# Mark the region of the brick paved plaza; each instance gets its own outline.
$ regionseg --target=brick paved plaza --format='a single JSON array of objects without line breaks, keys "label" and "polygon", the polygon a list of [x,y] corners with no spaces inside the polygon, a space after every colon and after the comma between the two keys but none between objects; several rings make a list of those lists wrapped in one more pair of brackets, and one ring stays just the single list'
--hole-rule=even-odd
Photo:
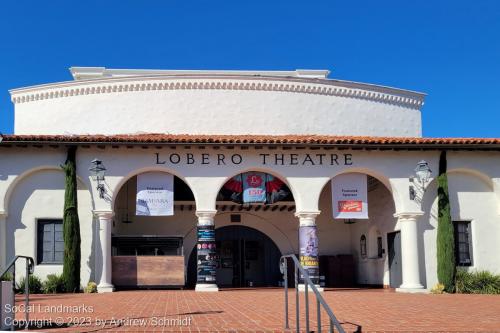
[{"label": "brick paved plaza", "polygon": [[[124,291],[106,294],[46,295],[32,295],[32,304],[35,312],[30,315],[32,319],[49,319],[55,322],[59,316],[65,318],[63,328],[53,328],[45,327],[41,331],[99,332],[130,331],[134,332],[169,331],[218,332],[224,331],[245,332],[274,332],[283,331],[284,299],[283,291],[279,289],[259,290],[229,290],[216,293],[199,293],[192,291]],[[415,332],[443,331],[450,332],[500,332],[500,296],[488,295],[452,295],[404,294],[380,290],[335,290],[324,292],[324,296],[338,318],[348,332],[392,332],[396,331]],[[80,306],[72,312],[66,308],[63,313],[44,313],[48,306]],[[91,323],[80,326],[67,326],[71,317],[80,322],[80,318],[91,317]],[[315,303],[311,301],[311,330],[317,331]],[[294,294],[290,291],[291,327],[295,328],[294,315]],[[17,313],[17,319],[23,318],[23,313]],[[22,303],[22,295],[18,299],[18,305]]]}]

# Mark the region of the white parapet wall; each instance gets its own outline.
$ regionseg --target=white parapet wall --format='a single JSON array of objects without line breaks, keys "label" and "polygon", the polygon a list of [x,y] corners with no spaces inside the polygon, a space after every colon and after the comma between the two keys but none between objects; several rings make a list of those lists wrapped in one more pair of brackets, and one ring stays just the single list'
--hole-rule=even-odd
[{"label": "white parapet wall", "polygon": [[323,71],[259,72],[169,71],[91,70],[73,69],[72,73],[77,80],[11,90],[12,100],[15,105],[15,134],[128,134],[135,133],[212,134],[335,135],[413,137],[421,137],[421,109],[425,95],[416,92],[374,85],[329,79]]}]

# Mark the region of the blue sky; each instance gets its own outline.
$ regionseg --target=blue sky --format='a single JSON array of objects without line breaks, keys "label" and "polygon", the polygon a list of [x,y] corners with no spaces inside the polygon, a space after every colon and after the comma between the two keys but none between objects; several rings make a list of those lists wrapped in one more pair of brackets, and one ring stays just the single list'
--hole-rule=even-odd
[{"label": "blue sky", "polygon": [[0,5],[0,133],[13,133],[13,107],[7,89],[72,79],[67,69],[71,66],[103,66],[113,68],[209,69],[331,69],[331,78],[380,84],[424,92],[428,94],[422,114],[424,137],[500,137],[500,0],[454,1],[371,1],[187,1],[163,0],[71,1],[67,0],[35,1],[3,1]]}]

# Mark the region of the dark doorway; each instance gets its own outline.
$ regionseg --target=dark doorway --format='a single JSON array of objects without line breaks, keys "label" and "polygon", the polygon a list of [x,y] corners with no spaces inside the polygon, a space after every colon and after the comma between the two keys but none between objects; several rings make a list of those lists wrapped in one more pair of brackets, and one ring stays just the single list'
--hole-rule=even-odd
[{"label": "dark doorway", "polygon": [[[242,287],[258,287],[279,286],[279,282],[282,278],[279,269],[279,261],[281,254],[279,250],[272,240],[265,234],[255,229],[243,226],[228,226],[216,229],[216,242],[218,258],[217,279],[218,286],[222,288],[227,287],[237,288]],[[188,277],[188,285],[192,287],[196,280],[196,249],[194,249],[189,258]]]},{"label": "dark doorway", "polygon": [[402,283],[401,250],[401,233],[399,232],[387,233],[388,245],[389,270],[390,274],[390,288],[399,288]]}]

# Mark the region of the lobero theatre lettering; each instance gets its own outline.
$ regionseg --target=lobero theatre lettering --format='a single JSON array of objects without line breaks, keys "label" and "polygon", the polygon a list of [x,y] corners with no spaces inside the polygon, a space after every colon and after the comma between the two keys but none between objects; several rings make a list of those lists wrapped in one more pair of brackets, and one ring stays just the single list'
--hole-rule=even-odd
[{"label": "lobero theatre lettering", "polygon": [[[261,165],[301,166],[320,166],[325,165],[338,166],[342,165],[347,166],[353,165],[353,155],[349,153],[340,154],[334,153],[308,153],[304,154],[290,153],[263,153],[258,154]],[[175,153],[165,154],[155,153],[156,160],[156,164],[170,164],[175,165],[179,164],[194,165],[240,165],[243,161],[243,156],[239,154],[228,154],[218,153],[214,154],[208,153],[197,154],[189,153]]]}]

